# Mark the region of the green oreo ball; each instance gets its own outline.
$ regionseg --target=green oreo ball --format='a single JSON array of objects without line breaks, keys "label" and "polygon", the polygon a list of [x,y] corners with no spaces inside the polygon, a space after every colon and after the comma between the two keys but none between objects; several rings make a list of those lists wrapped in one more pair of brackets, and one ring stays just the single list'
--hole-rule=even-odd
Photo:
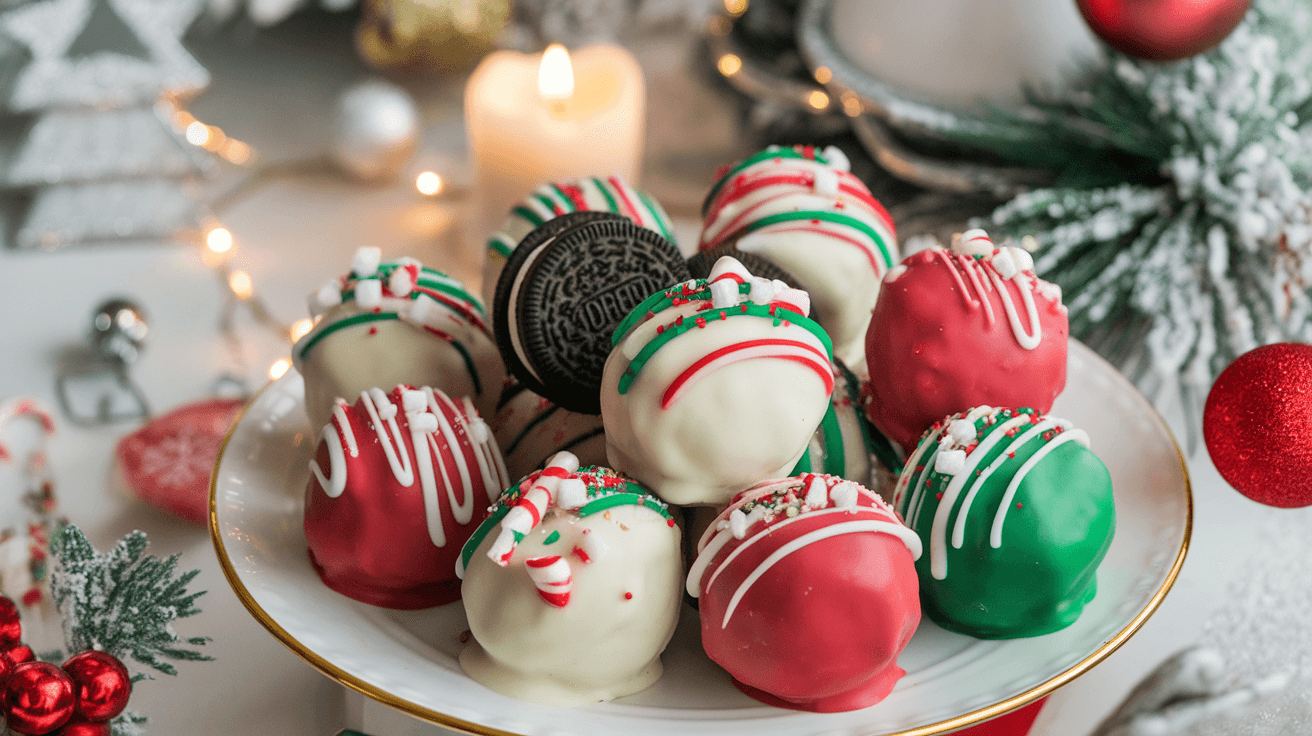
[{"label": "green oreo ball", "polygon": [[921,539],[926,552],[917,562],[923,612],[943,628],[983,639],[1023,638],[1055,632],[1075,622],[1096,593],[1096,571],[1110,545],[1116,527],[1110,473],[1088,446],[1088,435],[1065,420],[1045,416],[1029,408],[1010,409],[983,406],[947,418],[930,428],[907,461],[894,492],[894,506]]}]

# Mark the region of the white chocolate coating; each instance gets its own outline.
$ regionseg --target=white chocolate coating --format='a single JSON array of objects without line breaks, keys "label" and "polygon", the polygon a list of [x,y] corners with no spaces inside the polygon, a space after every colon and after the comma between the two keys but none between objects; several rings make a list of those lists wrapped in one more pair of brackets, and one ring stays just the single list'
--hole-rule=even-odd
[{"label": "white chocolate coating", "polygon": [[[479,394],[464,356],[447,340],[429,332],[424,327],[403,319],[369,322],[338,329],[320,339],[297,363],[306,385],[306,410],[312,426],[320,427],[330,423],[335,400],[340,397],[357,397],[363,391],[376,386],[433,386],[456,398],[468,396],[482,416],[493,416],[500,387],[505,380],[505,370],[494,343],[487,333],[449,313],[428,322],[464,346],[478,374]],[[361,308],[355,301],[328,308],[318,324],[335,322],[372,311]],[[386,299],[382,307],[385,312],[391,303],[403,300]]]},{"label": "white chocolate coating", "polygon": [[[864,336],[885,272],[900,259],[895,234],[887,215],[865,198],[871,197],[864,184],[846,170],[845,161],[829,165],[813,159],[767,158],[736,172],[711,203],[698,248],[708,249],[736,239],[737,249],[764,257],[796,278],[796,286],[811,294],[814,317],[832,337],[835,356],[860,376],[865,376]],[[816,219],[801,219],[767,225],[738,237],[763,219],[801,211],[833,214],[855,219],[877,235],[877,239],[857,227]]]},{"label": "white chocolate coating", "polygon": [[[610,354],[603,375],[601,402],[610,466],[636,479],[669,503],[723,505],[735,494],[766,478],[786,476],[804,453],[829,404],[832,379],[825,357],[821,371],[830,376],[828,385],[812,365],[792,359],[756,357],[702,372],[696,380],[686,383],[677,398],[664,409],[661,402],[668,388],[696,362],[720,349],[755,340],[785,340],[810,346],[823,357],[825,346],[806,328],[789,322],[775,326],[771,319],[745,315],[710,322],[677,336],[652,355],[624,394],[619,394],[619,380],[630,365],[624,340]],[[678,316],[694,320],[699,304],[695,302],[662,310],[652,321],[670,322]],[[630,337],[641,337],[646,331],[640,325]]]},{"label": "white chocolate coating", "polygon": [[518,480],[538,468],[557,451],[566,450],[577,456],[581,465],[607,465],[604,433],[600,416],[579,414],[559,407],[516,382],[506,386],[496,413],[489,423],[502,450],[512,481]]},{"label": "white chocolate coating", "polygon": [[[461,667],[471,678],[498,692],[522,700],[566,706],[608,700],[637,692],[653,684],[662,674],[660,655],[672,636],[677,622],[683,584],[680,531],[659,514],[641,506],[623,505],[582,518],[554,507],[518,544],[507,567],[500,567],[485,554],[496,536],[489,533],[473,554],[465,571],[462,595],[473,637],[460,656]],[[559,554],[569,561],[573,582],[567,606],[547,605],[525,568],[525,559]],[[605,546],[605,555],[586,563],[570,552],[575,546],[595,546],[598,540]]]}]

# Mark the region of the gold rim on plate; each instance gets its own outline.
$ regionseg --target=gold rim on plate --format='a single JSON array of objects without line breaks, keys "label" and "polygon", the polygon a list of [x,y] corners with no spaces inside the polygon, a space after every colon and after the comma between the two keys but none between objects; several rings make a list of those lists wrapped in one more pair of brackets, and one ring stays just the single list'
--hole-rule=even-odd
[{"label": "gold rim on plate", "polygon": [[[240,579],[227,554],[217,520],[217,488],[218,472],[230,441],[246,412],[274,382],[270,382],[252,397],[235,418],[221,445],[210,484],[209,507],[209,530],[219,563],[225,577],[241,602],[256,620],[275,638],[299,657],[335,681],[397,710],[441,726],[480,736],[524,736],[519,734],[477,724],[434,711],[398,697],[350,674],[329,662],[301,643],[274,620],[255,600]],[[1181,468],[1186,504],[1186,516],[1181,546],[1165,580],[1141,612],[1124,628],[1089,656],[1062,672],[1024,692],[992,705],[944,721],[890,734],[884,736],[936,736],[991,719],[1040,699],[1080,676],[1105,659],[1127,641],[1156,611],[1176,580],[1183,565],[1191,539],[1193,516],[1193,495],[1187,464],[1179,446],[1164,419],[1145,399],[1152,416],[1170,440]],[[1114,375],[1128,388],[1138,393],[1125,377],[1113,369]],[[1102,358],[1089,350],[1086,357],[1107,364]]]}]

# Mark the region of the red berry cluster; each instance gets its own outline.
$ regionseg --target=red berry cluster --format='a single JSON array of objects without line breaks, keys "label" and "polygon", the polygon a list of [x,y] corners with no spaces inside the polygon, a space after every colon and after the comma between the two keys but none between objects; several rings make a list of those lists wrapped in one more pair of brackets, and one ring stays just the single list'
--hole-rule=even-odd
[{"label": "red berry cluster", "polygon": [[10,731],[25,736],[110,736],[109,722],[124,710],[131,695],[131,678],[124,665],[115,657],[104,652],[88,651],[73,656],[60,667],[46,662],[35,661],[32,650],[21,643],[21,623],[16,605],[8,597],[0,596],[0,709]]}]

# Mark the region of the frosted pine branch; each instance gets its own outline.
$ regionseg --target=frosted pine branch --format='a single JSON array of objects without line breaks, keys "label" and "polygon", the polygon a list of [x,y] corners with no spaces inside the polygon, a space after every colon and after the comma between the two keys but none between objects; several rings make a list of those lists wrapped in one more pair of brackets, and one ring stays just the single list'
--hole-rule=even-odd
[{"label": "frosted pine branch", "polygon": [[194,602],[203,592],[189,593],[185,588],[200,571],[177,572],[177,554],[163,559],[144,554],[149,540],[140,530],[127,535],[106,555],[97,553],[77,526],[65,526],[54,536],[52,551],[55,562],[51,578],[52,599],[63,617],[66,647],[72,653],[93,649],[105,651],[125,661],[129,659],[165,674],[176,675],[176,667],[167,660],[200,661],[212,659],[194,649],[208,641],[204,637],[182,638],[172,629],[172,622],[201,612]]},{"label": "frosted pine branch", "polygon": [[[997,209],[985,225],[1003,237],[1033,236],[1039,244],[1034,258],[1039,272],[1064,287],[1074,335],[1091,339],[1139,322],[1150,322],[1139,349],[1120,342],[1123,360],[1143,349],[1159,376],[1177,375],[1196,388],[1204,386],[1234,357],[1263,342],[1311,339],[1312,221],[1312,6],[1302,0],[1256,0],[1244,22],[1213,52],[1167,65],[1138,61],[1109,52],[1104,68],[1089,74],[1063,102],[1036,103],[1049,112],[1047,137],[1059,147],[1069,169],[1093,162],[1118,160],[1122,183],[1066,186],[1024,193]],[[1101,137],[1088,135],[1091,126],[1106,131]]]}]

